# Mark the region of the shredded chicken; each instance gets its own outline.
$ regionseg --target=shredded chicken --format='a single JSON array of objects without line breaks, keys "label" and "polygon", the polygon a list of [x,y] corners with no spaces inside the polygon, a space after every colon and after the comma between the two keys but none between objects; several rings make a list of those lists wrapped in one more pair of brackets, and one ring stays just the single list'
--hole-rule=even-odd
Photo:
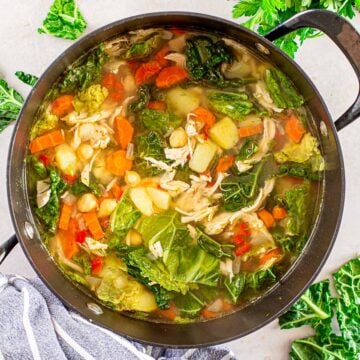
[{"label": "shredded chicken", "polygon": [[90,237],[86,237],[84,243],[78,245],[81,247],[87,252],[98,256],[105,256],[108,248],[108,245],[99,241],[96,240]]},{"label": "shredded chicken", "polygon": [[177,171],[173,170],[169,172],[165,172],[160,178],[160,187],[164,190],[168,191],[169,195],[174,198],[176,197],[188,189],[189,189],[190,185],[185,182],[178,180],[174,180],[174,179],[176,172]]},{"label": "shredded chicken", "polygon": [[163,249],[160,241],[158,241],[153,244],[149,246],[149,249],[152,254],[155,258],[161,258],[163,255]]},{"label": "shredded chicken", "polygon": [[167,55],[166,54],[165,59],[175,62],[176,65],[184,69],[186,68],[186,57],[184,54],[178,53],[171,53]]},{"label": "shredded chicken", "polygon": [[50,198],[51,192],[50,183],[50,179],[48,178],[49,179],[41,180],[37,181],[36,185],[37,193],[37,208],[41,208],[47,204]]},{"label": "shredded chicken", "polygon": [[213,195],[218,189],[222,182],[229,174],[227,173],[225,173],[219,172],[216,181],[211,187],[206,189],[205,192],[206,195],[209,196]]},{"label": "shredded chicken", "polygon": [[254,86],[254,96],[260,105],[266,109],[276,112],[281,112],[283,109],[276,107],[269,93],[266,88],[264,81],[258,81]]},{"label": "shredded chicken", "polygon": [[65,121],[67,125],[72,126],[78,124],[96,122],[106,119],[112,114],[112,110],[103,110],[101,111],[96,113],[90,116],[86,113],[78,113],[74,111],[69,114],[61,119],[61,120]]},{"label": "shredded chicken", "polygon": [[181,217],[181,222],[183,223],[198,222],[203,220],[206,219],[209,221],[211,221],[215,214],[218,208],[218,206],[211,206],[209,207],[203,208],[199,210],[190,212],[186,212],[181,209],[176,207],[175,210],[177,211],[184,216]]},{"label": "shredded chicken", "polygon": [[145,160],[149,162],[150,162],[151,166],[155,167],[161,170],[169,171],[173,171],[172,166],[169,165],[162,161],[154,159],[155,158],[149,157],[144,157]]},{"label": "shredded chicken", "polygon": [[101,150],[97,150],[94,154],[89,162],[89,163],[86,164],[83,169],[80,176],[81,182],[85,185],[89,187],[90,185],[90,175],[92,168],[94,162],[97,156],[99,155],[100,151]]},{"label": "shredded chicken", "polygon": [[231,281],[234,275],[233,270],[233,262],[231,259],[227,258],[226,257],[225,261],[221,261],[220,264],[220,272],[225,276],[229,277],[230,282]]},{"label": "shredded chicken", "polygon": [[234,162],[236,163],[235,164],[239,172],[242,173],[247,171],[251,169],[253,166],[249,164],[244,164],[242,161],[238,160]]},{"label": "shredded chicken", "polygon": [[189,159],[190,154],[190,150],[188,145],[183,146],[185,147],[177,148],[165,148],[164,150],[166,159],[175,161],[171,164],[172,169],[180,165],[184,166]]}]

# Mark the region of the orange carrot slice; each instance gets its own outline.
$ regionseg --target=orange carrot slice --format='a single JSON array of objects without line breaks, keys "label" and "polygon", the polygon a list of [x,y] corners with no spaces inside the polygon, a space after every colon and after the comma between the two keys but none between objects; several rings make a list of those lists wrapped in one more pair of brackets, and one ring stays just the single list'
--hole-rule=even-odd
[{"label": "orange carrot slice", "polygon": [[29,144],[30,151],[32,154],[49,148],[54,147],[61,144],[65,142],[65,139],[62,131],[60,130],[56,130],[49,133],[40,136],[31,141],[30,146]]}]

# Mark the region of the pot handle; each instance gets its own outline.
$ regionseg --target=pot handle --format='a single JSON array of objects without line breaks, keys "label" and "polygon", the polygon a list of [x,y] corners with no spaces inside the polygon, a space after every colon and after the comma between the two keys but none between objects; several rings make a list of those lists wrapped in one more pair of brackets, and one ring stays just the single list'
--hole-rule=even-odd
[{"label": "pot handle", "polygon": [[18,240],[15,234],[14,234],[7,240],[4,243],[0,244],[0,264],[2,263],[7,256],[15,246],[18,242]]},{"label": "pot handle", "polygon": [[[303,12],[296,15],[283,23],[264,36],[269,40],[273,41],[297,29],[308,27],[315,28],[322,31],[331,38],[342,51],[352,66],[360,83],[360,35],[352,25],[348,21],[332,12],[324,10],[318,10],[314,9]],[[360,114],[360,92],[359,90],[356,100],[350,107],[339,119],[335,121],[336,130],[340,130],[355,120]]]}]

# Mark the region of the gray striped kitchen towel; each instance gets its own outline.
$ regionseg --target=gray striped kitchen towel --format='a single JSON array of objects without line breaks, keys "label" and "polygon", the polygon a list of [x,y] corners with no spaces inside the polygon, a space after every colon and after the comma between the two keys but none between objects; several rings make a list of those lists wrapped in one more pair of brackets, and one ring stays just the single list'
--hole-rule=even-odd
[{"label": "gray striped kitchen towel", "polygon": [[210,347],[206,348],[181,350],[147,346],[132,342],[109,331],[90,323],[79,315],[66,309],[59,299],[55,297],[39,279],[26,279],[20,276],[0,274],[0,360],[17,360],[38,359],[55,360],[59,359],[114,360],[149,360],[153,359],[172,360],[182,359],[195,360],[236,360],[235,356],[228,350],[222,347]]}]

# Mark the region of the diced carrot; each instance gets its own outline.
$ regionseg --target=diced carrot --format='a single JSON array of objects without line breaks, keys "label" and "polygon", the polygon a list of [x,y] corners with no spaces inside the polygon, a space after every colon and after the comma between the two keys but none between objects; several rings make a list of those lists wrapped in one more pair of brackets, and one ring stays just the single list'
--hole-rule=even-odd
[{"label": "diced carrot", "polygon": [[47,133],[38,137],[31,141],[30,146],[29,144],[30,151],[32,154],[49,148],[54,147],[61,144],[65,142],[65,139],[62,131],[60,130],[56,130],[49,133]]},{"label": "diced carrot", "polygon": [[63,95],[54,100],[51,106],[51,113],[59,117],[62,117],[74,110],[73,101],[73,96],[71,95]]},{"label": "diced carrot", "polygon": [[275,206],[272,211],[272,216],[273,214],[274,219],[279,220],[280,220],[286,217],[287,216],[287,212],[285,208],[279,206]]},{"label": "diced carrot", "polygon": [[96,258],[91,259],[91,268],[92,274],[99,274],[101,272],[103,265],[103,257],[99,256],[94,257]]},{"label": "diced carrot", "polygon": [[115,74],[109,73],[105,73],[102,78],[101,81],[102,86],[103,86],[109,90],[111,90],[114,88],[115,84],[118,80]]},{"label": "diced carrot", "polygon": [[255,125],[249,126],[245,126],[241,127],[238,129],[239,137],[241,138],[253,136],[259,134],[261,134],[263,131],[263,125],[261,124],[257,124]]},{"label": "diced carrot", "polygon": [[107,156],[106,161],[106,169],[116,176],[124,176],[126,171],[131,169],[133,161],[129,159],[126,158],[126,151],[123,150],[119,150],[114,152]]},{"label": "diced carrot", "polygon": [[78,177],[77,175],[63,174],[62,175],[63,180],[65,180],[69,185],[73,185],[76,181]]},{"label": "diced carrot", "polygon": [[94,239],[98,240],[104,237],[104,233],[102,229],[97,216],[95,212],[87,212],[89,213],[84,213],[83,216],[85,223]]},{"label": "diced carrot", "polygon": [[130,142],[131,142],[133,137],[134,131],[134,129],[132,125],[125,117],[119,116],[115,118],[115,129],[116,139],[121,148],[125,150]]},{"label": "diced carrot", "polygon": [[244,244],[236,248],[235,253],[236,256],[241,256],[248,252],[251,248],[251,244],[249,242],[245,242]]},{"label": "diced carrot", "polygon": [[72,206],[69,205],[64,203],[62,207],[59,221],[58,228],[62,230],[67,230],[68,228],[72,212]]},{"label": "diced carrot", "polygon": [[150,101],[147,106],[147,108],[159,111],[163,111],[162,112],[166,110],[166,103],[163,101]]},{"label": "diced carrot", "polygon": [[165,67],[169,65],[169,61],[164,57],[172,50],[167,46],[166,46],[161,49],[155,54],[155,60],[163,67]]},{"label": "diced carrot", "polygon": [[223,301],[223,309],[222,309],[224,312],[228,312],[232,310],[233,309],[233,305],[226,301]]},{"label": "diced carrot", "polygon": [[257,213],[259,217],[264,223],[267,228],[271,228],[274,225],[275,221],[273,216],[270,212],[265,209],[262,209]]},{"label": "diced carrot", "polygon": [[230,169],[233,165],[235,161],[235,156],[230,155],[226,155],[221,158],[220,158],[216,168],[216,170],[219,174],[221,172],[223,173]]},{"label": "diced carrot", "polygon": [[161,66],[157,61],[151,61],[140,65],[141,66],[136,70],[135,75],[135,81],[137,85],[140,85],[148,82],[154,78],[156,74],[160,71],[162,67]]},{"label": "diced carrot", "polygon": [[105,73],[101,81],[101,84],[108,89],[109,93],[109,98],[114,101],[118,101],[117,102],[122,100],[124,95],[124,90],[123,85],[120,80],[116,77],[116,75],[109,73]]},{"label": "diced carrot", "polygon": [[159,315],[164,317],[171,321],[175,320],[176,316],[177,316],[174,305],[170,303],[170,305],[169,309],[162,310],[158,310],[156,311]]},{"label": "diced carrot", "polygon": [[70,219],[67,230],[60,230],[59,229],[58,234],[63,251],[66,258],[70,259],[78,253],[79,249],[79,248],[76,242],[76,237],[78,230],[78,225],[75,219]]},{"label": "diced carrot", "polygon": [[215,312],[205,309],[204,308],[201,312],[201,314],[204,318],[209,319],[217,317],[218,314]]},{"label": "diced carrot", "polygon": [[288,136],[293,142],[298,143],[299,143],[306,132],[306,131],[302,123],[295,115],[291,115],[288,119],[285,126],[285,131]]},{"label": "diced carrot", "polygon": [[215,116],[212,112],[207,109],[203,107],[199,107],[192,111],[192,112],[195,116],[196,114],[197,120],[198,120],[204,123],[208,131],[216,122],[216,118]]},{"label": "diced carrot", "polygon": [[268,260],[269,260],[275,257],[276,258],[280,257],[281,255],[280,249],[276,248],[268,252],[261,257],[260,256],[259,263],[263,265],[264,264],[268,262]]},{"label": "diced carrot", "polygon": [[111,191],[113,195],[116,200],[120,200],[120,199],[123,194],[123,190],[120,185],[116,184],[111,188]]},{"label": "diced carrot", "polygon": [[174,65],[162,69],[156,79],[156,86],[161,89],[168,88],[172,86],[180,83],[184,81],[188,78],[188,74],[186,70],[178,66]]}]

